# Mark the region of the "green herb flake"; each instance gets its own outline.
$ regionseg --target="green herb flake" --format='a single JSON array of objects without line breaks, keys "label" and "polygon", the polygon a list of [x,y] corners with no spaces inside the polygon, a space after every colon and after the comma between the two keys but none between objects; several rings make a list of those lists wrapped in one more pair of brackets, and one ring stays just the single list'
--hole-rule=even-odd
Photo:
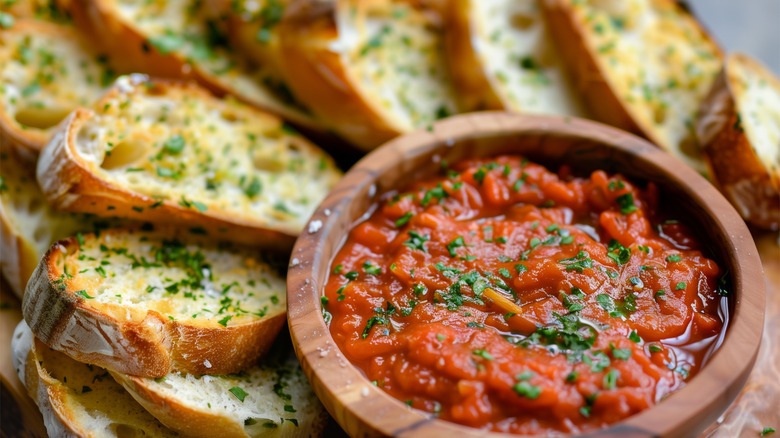
[{"label": "green herb flake", "polygon": [[686,289],[687,286],[686,282],[678,282],[675,287],[676,292],[677,291]]},{"label": "green herb flake", "polygon": [[494,357],[486,350],[482,349],[477,349],[472,352],[472,354],[480,357],[484,359],[489,361],[493,361]]},{"label": "green herb flake", "polygon": [[92,299],[96,298],[94,296],[90,296],[86,291],[87,290],[80,290],[73,293],[83,298],[88,299]]},{"label": "green herb flake", "polygon": [[447,250],[448,250],[451,257],[456,257],[457,255],[456,249],[462,247],[466,246],[466,245],[462,236],[458,236],[458,237],[447,244]]},{"label": "green herb flake", "polygon": [[410,237],[403,245],[408,247],[414,250],[418,250],[423,252],[427,252],[427,250],[424,243],[430,240],[429,236],[419,234],[417,231],[412,230],[407,233]]},{"label": "green herb flake", "polygon": [[[232,318],[234,316],[230,315],[227,315],[218,321],[218,324],[223,325],[221,326],[226,327],[228,323]],[[243,402],[243,399],[242,400]]]},{"label": "green herb flake", "polygon": [[635,343],[640,343],[642,340],[635,330],[632,330],[629,335],[628,338],[630,340]]},{"label": "green herb flake", "polygon": [[532,385],[526,381],[522,381],[514,385],[513,390],[520,396],[533,400],[539,397],[541,393],[541,388],[537,386]]},{"label": "green herb flake", "polygon": [[604,375],[603,381],[603,385],[604,389],[609,390],[615,389],[617,385],[617,381],[620,376],[620,372],[618,370],[612,369]]},{"label": "green herb flake", "polygon": [[635,205],[635,201],[632,193],[627,193],[616,198],[616,200],[622,214],[629,214],[638,210],[637,206]]},{"label": "green herb flake", "polygon": [[411,211],[406,213],[405,214],[395,221],[395,227],[399,228],[407,224],[413,216],[415,214]]},{"label": "green herb flake", "polygon": [[760,436],[764,437],[775,433],[776,431],[776,429],[772,427],[764,427],[760,433]]},{"label": "green herb flake", "polygon": [[229,389],[229,392],[233,394],[239,401],[244,402],[245,398],[247,397],[248,393],[240,387],[234,386]]},{"label": "green herb flake", "polygon": [[674,254],[667,256],[666,259],[667,262],[678,262],[682,260],[682,257],[678,254]]},{"label": "green herb flake", "polygon": [[372,275],[380,275],[382,272],[381,266],[373,265],[371,261],[366,261],[363,265],[363,269],[367,274]]},{"label": "green herb flake", "polygon": [[177,134],[167,139],[163,144],[163,150],[168,153],[176,155],[180,153],[184,149],[185,143],[184,139],[181,135]]}]

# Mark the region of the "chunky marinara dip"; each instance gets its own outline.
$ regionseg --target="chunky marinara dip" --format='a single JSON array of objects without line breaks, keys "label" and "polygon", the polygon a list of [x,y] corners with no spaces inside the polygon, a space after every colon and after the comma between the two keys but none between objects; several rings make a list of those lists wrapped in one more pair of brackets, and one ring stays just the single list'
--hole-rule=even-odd
[{"label": "chunky marinara dip", "polygon": [[463,425],[519,434],[586,431],[612,424],[656,404],[694,375],[715,343],[724,324],[719,311],[725,293],[720,284],[721,269],[698,249],[700,245],[686,226],[661,215],[658,189],[650,183],[644,190],[619,176],[596,171],[587,178],[574,177],[565,166],[555,173],[515,155],[466,161],[444,169],[443,175],[413,184],[406,192],[388,194],[369,218],[353,228],[333,263],[323,299],[323,314],[341,351],[379,387],[410,406]]}]

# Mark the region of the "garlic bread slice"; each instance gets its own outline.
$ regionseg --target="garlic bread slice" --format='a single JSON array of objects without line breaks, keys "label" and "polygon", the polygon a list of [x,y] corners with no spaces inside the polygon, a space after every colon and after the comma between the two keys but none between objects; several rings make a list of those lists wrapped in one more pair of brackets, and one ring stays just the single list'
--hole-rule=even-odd
[{"label": "garlic bread slice", "polygon": [[569,68],[591,114],[598,120],[642,135],[704,174],[708,171],[695,135],[695,123],[699,109],[722,65],[722,55],[719,47],[696,20],[674,0],[544,0],[544,8],[549,24],[555,31],[551,34]]},{"label": "garlic bread slice", "polygon": [[67,210],[132,218],[145,221],[175,223],[202,228],[218,239],[275,247],[289,248],[313,211],[341,175],[331,158],[275,117],[232,99],[218,99],[195,85],[148,81],[145,77],[133,76],[120,79],[115,87],[89,109],[79,109],[68,117],[45,150],[38,164],[38,180],[46,196],[53,205]]},{"label": "garlic bread slice", "polygon": [[446,38],[447,58],[457,92],[459,105],[464,112],[491,109],[529,113],[562,115],[584,115],[582,104],[566,76],[565,68],[549,35],[549,30],[540,9],[539,0],[454,0],[448,11]]},{"label": "garlic bread slice", "polygon": [[75,21],[91,31],[105,50],[116,54],[124,73],[140,72],[159,77],[178,79],[193,79],[218,95],[231,94],[246,102],[275,114],[312,131],[321,131],[321,126],[294,98],[285,83],[277,81],[275,77],[266,75],[264,70],[250,68],[241,56],[237,56],[227,42],[221,12],[200,0],[74,0],[73,16]]},{"label": "garlic bread slice", "polygon": [[713,169],[714,177],[723,192],[737,209],[746,221],[760,227],[774,229],[780,228],[780,79],[758,62],[743,54],[736,53],[728,56],[723,70],[716,80],[709,96],[702,107],[702,114],[697,125],[697,130]]},{"label": "garlic bread slice", "polygon": [[80,215],[57,212],[47,203],[37,183],[34,170],[28,167],[18,157],[13,149],[4,148],[0,150],[0,237],[0,254],[0,268],[11,289],[20,299],[23,295],[26,284],[42,256],[55,240],[71,236],[80,231],[90,230],[100,223]]},{"label": "garlic bread slice", "polygon": [[292,92],[317,114],[329,126],[354,144],[365,149],[371,149],[402,133],[428,126],[436,120],[456,112],[455,96],[444,56],[444,42],[441,21],[435,12],[412,1],[370,0],[339,0],[330,2],[295,2],[289,6],[278,31],[284,58],[284,67]]},{"label": "garlic bread slice", "polygon": [[20,378],[42,413],[48,435],[52,437],[75,437],[98,438],[143,436],[164,438],[182,436],[162,424],[137,403],[123,387],[113,380],[108,371],[99,367],[78,362],[64,354],[49,348],[34,337],[26,323],[22,321],[15,329],[13,343],[14,360]]},{"label": "garlic bread slice", "polygon": [[81,36],[72,26],[25,19],[16,19],[8,29],[0,29],[0,141],[18,147],[25,160],[33,161],[61,120],[79,105],[89,105],[100,96],[115,78],[114,72],[107,63],[107,59],[92,49],[92,44]]},{"label": "garlic bread slice", "polygon": [[273,357],[265,356],[259,364],[237,374],[215,376],[174,373],[158,379],[143,378],[112,372],[116,381],[122,384],[135,399],[164,424],[185,436],[209,438],[216,436],[228,438],[269,437],[320,437],[327,420],[326,412],[314,393],[290,347],[289,338],[281,339],[285,342],[287,354],[275,351]]},{"label": "garlic bread slice", "polygon": [[45,255],[28,284],[23,303],[24,315],[34,334],[45,343],[79,361],[138,376],[161,377],[175,371],[199,374],[221,374],[238,372],[252,365],[270,346],[286,319],[285,279],[264,262],[259,251],[211,244],[186,231],[174,230],[149,230],[145,229],[115,229],[57,242]]}]

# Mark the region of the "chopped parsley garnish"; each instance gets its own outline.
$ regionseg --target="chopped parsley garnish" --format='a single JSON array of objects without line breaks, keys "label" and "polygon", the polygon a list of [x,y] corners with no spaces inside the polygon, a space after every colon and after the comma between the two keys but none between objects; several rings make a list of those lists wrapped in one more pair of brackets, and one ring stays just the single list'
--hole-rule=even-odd
[{"label": "chopped parsley garnish", "polygon": [[443,188],[441,184],[438,184],[435,188],[428,190],[424,195],[421,201],[421,206],[427,207],[431,200],[435,198],[440,202],[440,201],[449,196],[449,195]]},{"label": "chopped parsley garnish", "polygon": [[218,324],[223,325],[221,326],[226,327],[229,321],[232,319],[233,315],[227,315],[218,321]]},{"label": "chopped parsley garnish", "polygon": [[598,303],[611,317],[623,317],[625,316],[617,307],[616,303],[610,295],[604,294],[599,294],[595,297]]},{"label": "chopped parsley garnish", "polygon": [[402,245],[404,245],[414,250],[419,250],[423,252],[427,252],[427,250],[424,243],[430,240],[430,236],[420,235],[417,231],[411,230],[407,234],[411,237]]},{"label": "chopped parsley garnish", "polygon": [[682,257],[678,254],[674,254],[667,256],[666,259],[667,262],[678,262],[682,260]]},{"label": "chopped parsley garnish", "polygon": [[462,247],[466,246],[466,245],[462,236],[458,236],[458,237],[447,244],[447,248],[451,257],[453,257],[457,256],[457,254],[456,249]]},{"label": "chopped parsley garnish", "polygon": [[413,212],[408,212],[395,221],[395,226],[397,227],[401,227],[407,224],[414,214]]},{"label": "chopped parsley garnish", "polygon": [[484,359],[489,361],[493,361],[494,357],[486,350],[482,349],[477,349],[472,352],[472,354],[480,357]]},{"label": "chopped parsley garnish", "polygon": [[369,261],[366,261],[363,265],[363,269],[367,274],[372,275],[379,275],[383,272],[380,266],[374,265]]},{"label": "chopped parsley garnish", "polygon": [[563,259],[559,260],[558,262],[566,267],[566,271],[575,271],[579,273],[583,273],[584,269],[592,268],[593,262],[589,255],[586,251],[582,250],[577,253],[575,257]]},{"label": "chopped parsley garnish", "polygon": [[173,154],[179,154],[183,149],[185,145],[185,139],[180,135],[178,134],[173,136],[167,140],[163,144],[163,150],[168,153]]},{"label": "chopped parsley garnish", "polygon": [[626,264],[630,259],[630,248],[624,247],[617,240],[613,239],[609,243],[607,256],[614,261],[618,266]]},{"label": "chopped parsley garnish", "polygon": [[632,193],[627,193],[616,198],[616,200],[622,214],[630,214],[638,209],[635,203],[634,198]]},{"label": "chopped parsley garnish", "polygon": [[526,381],[521,381],[514,385],[513,389],[518,395],[532,400],[538,398],[541,393],[541,388],[533,385]]},{"label": "chopped parsley garnish", "polygon": [[239,401],[244,402],[245,399],[248,395],[248,393],[240,387],[234,386],[229,389],[229,392],[233,394]]},{"label": "chopped parsley garnish", "polygon": [[760,436],[765,437],[763,436],[767,436],[776,432],[776,429],[772,427],[764,427],[760,433]]},{"label": "chopped parsley garnish", "polygon": [[629,334],[628,339],[635,343],[640,343],[642,340],[635,330],[632,330]]},{"label": "chopped parsley garnish", "polygon": [[675,289],[676,291],[683,290],[685,289],[687,285],[686,282],[678,282],[675,287]]},{"label": "chopped parsley garnish", "polygon": [[75,292],[73,292],[77,295],[82,297],[86,299],[92,299],[96,298],[94,296],[90,296],[86,291],[87,290],[80,290]]},{"label": "chopped parsley garnish", "polygon": [[252,198],[258,195],[262,190],[262,185],[259,179],[255,176],[247,185],[242,188],[244,192],[247,197]]},{"label": "chopped parsley garnish", "polygon": [[603,385],[605,389],[609,390],[616,389],[617,381],[620,376],[620,371],[613,369],[606,373],[603,379]]}]

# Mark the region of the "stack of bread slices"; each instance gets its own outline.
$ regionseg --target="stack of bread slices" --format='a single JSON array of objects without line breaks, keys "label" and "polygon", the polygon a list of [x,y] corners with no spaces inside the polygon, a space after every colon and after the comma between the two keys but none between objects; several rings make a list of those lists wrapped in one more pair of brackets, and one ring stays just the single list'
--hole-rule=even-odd
[{"label": "stack of bread slices", "polygon": [[[43,415],[49,436],[318,436],[328,417],[308,384],[284,332],[286,324],[285,261],[293,242],[317,205],[342,175],[331,158],[278,116],[286,114],[231,89],[203,88],[206,76],[153,77],[129,71],[157,72],[152,67],[127,70],[128,55],[104,50],[84,29],[73,24],[72,12],[83,5],[68,2],[68,9],[55,9],[52,2],[18,1],[0,13],[0,165],[0,215],[3,276],[21,301],[24,318],[13,334],[13,360],[19,377]],[[286,119],[306,126],[293,116]]]}]

